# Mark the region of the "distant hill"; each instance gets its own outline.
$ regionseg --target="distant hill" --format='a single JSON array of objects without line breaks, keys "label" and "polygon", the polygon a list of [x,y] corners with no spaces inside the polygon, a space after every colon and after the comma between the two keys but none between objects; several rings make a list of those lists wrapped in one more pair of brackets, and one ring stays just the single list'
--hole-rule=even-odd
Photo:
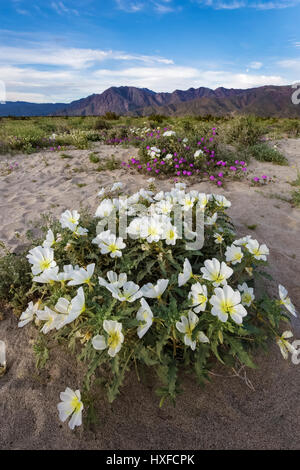
[{"label": "distant hill", "polygon": [[69,104],[39,104],[20,102],[9,102],[0,106],[0,116],[9,115],[22,116],[63,115],[74,116],[103,115],[109,111],[114,112],[119,115],[127,115],[144,116],[157,113],[169,116],[198,115],[205,115],[210,114],[218,116],[233,114],[253,114],[264,117],[285,117],[300,118],[300,105],[294,105],[291,101],[291,96],[294,90],[289,86],[266,86],[248,89],[228,89],[221,87],[214,90],[205,87],[191,88],[185,91],[177,90],[171,93],[157,93],[150,90],[133,87],[123,86],[119,87],[112,87],[99,94],[94,94],[82,99],[74,101]]},{"label": "distant hill", "polygon": [[43,103],[41,104],[25,102],[17,101],[19,102],[9,102],[9,101],[4,104],[0,104],[0,116],[44,116],[54,114],[68,105],[61,103],[52,104],[50,103]]}]

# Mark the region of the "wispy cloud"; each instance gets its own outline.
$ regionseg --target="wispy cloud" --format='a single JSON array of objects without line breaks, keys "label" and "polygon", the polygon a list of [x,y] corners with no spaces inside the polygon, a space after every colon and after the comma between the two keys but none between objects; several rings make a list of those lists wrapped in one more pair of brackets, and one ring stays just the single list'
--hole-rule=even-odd
[{"label": "wispy cloud", "polygon": [[262,68],[263,64],[263,63],[258,61],[254,61],[250,63],[249,66],[250,69],[258,70]]},{"label": "wispy cloud", "polygon": [[294,0],[266,1],[262,0],[258,1],[246,0],[195,0],[199,5],[205,7],[210,7],[216,10],[235,10],[243,8],[251,8],[259,10],[284,9],[285,8],[294,7],[300,4],[300,0]]},{"label": "wispy cloud", "polygon": [[172,2],[174,0],[150,0],[146,1],[140,0],[115,0],[117,8],[128,13],[137,13],[143,11],[154,12],[160,14],[164,14],[181,11],[182,7],[173,5]]},{"label": "wispy cloud", "polygon": [[57,1],[59,2],[52,1],[51,4],[52,9],[53,9],[60,15],[69,14],[73,14],[77,16],[79,16],[79,14],[78,10],[71,8],[67,7],[62,1]]}]

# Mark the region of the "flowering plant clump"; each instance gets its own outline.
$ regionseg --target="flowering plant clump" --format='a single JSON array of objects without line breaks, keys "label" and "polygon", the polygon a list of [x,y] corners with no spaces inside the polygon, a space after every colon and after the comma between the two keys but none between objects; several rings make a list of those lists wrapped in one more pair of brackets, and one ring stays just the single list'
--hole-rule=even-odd
[{"label": "flowering plant clump", "polygon": [[[179,389],[179,372],[194,373],[199,384],[204,384],[216,360],[229,367],[234,367],[236,363],[255,368],[253,357],[256,347],[266,347],[269,339],[276,340],[285,358],[292,347],[287,340],[289,333],[280,334],[280,321],[289,322],[289,314],[297,315],[284,287],[280,285],[278,300],[257,293],[255,284],[262,281],[269,251],[267,246],[247,236],[237,240],[231,221],[225,211],[232,205],[224,196],[200,193],[195,190],[187,192],[181,182],[168,192],[161,191],[157,193],[144,188],[126,198],[122,192],[122,183],[115,183],[110,192],[101,189],[99,204],[94,217],[82,216],[75,210],[67,210],[48,231],[45,240],[27,253],[28,267],[33,282],[27,296],[30,303],[19,319],[19,327],[27,327],[33,320],[44,339],[67,342],[72,351],[78,351],[79,358],[86,364],[84,392],[101,380],[110,402],[116,398],[128,370],[133,367],[138,375],[142,367],[154,368],[161,383],[157,390],[161,405],[166,398],[174,401]],[[78,390],[67,389],[61,396],[62,401],[58,406],[60,417],[64,421],[71,415],[70,427],[81,425],[81,411],[88,406]],[[177,220],[178,208],[184,219],[181,227]],[[118,234],[113,228],[113,222],[120,229]],[[127,219],[126,228],[121,224]],[[199,242],[200,231],[203,236]]]},{"label": "flowering plant clump", "polygon": [[162,175],[170,175],[176,177],[190,177],[195,176],[202,179],[208,179],[215,182],[218,186],[222,185],[224,180],[227,176],[239,178],[245,175],[247,171],[246,162],[237,160],[233,162],[228,161],[221,158],[222,153],[215,142],[216,129],[212,128],[210,137],[202,137],[198,138],[193,135],[186,137],[179,136],[174,130],[166,128],[153,130],[140,144],[139,158],[132,157],[129,162],[124,162],[121,164],[125,167],[133,168],[139,171],[157,176]]}]

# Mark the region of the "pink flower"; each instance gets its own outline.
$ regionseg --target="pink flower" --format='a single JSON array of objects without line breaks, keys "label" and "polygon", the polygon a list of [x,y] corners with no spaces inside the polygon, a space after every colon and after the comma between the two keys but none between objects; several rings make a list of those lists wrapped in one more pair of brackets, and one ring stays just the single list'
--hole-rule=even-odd
[{"label": "pink flower", "polygon": [[222,181],[217,181],[217,185],[220,186],[222,185]]},{"label": "pink flower", "polygon": [[218,176],[221,178],[223,177],[223,173],[221,172],[217,174],[219,175]]},{"label": "pink flower", "polygon": [[216,179],[215,178],[212,174],[209,179],[212,181]]}]

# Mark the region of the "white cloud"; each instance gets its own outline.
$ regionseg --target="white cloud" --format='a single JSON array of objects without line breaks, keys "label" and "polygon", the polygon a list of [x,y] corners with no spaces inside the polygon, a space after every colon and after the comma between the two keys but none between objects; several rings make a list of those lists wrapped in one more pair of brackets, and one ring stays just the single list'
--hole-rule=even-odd
[{"label": "white cloud", "polygon": [[258,61],[254,61],[250,63],[249,66],[250,69],[258,70],[262,68],[263,64],[263,63]]},{"label": "white cloud", "polygon": [[262,0],[258,1],[248,0],[197,0],[198,4],[203,6],[210,7],[217,10],[234,10],[242,8],[252,8],[260,10],[281,9],[295,6],[300,4],[300,0],[290,0],[266,1]]},{"label": "white cloud", "polygon": [[79,16],[79,12],[75,9],[71,8],[69,8],[61,1],[52,1],[51,4],[52,9],[54,9],[59,15],[68,14],[73,14],[77,16]]},{"label": "white cloud", "polygon": [[300,58],[295,58],[297,59],[289,59],[283,60],[278,62],[278,65],[283,68],[291,70],[291,71],[300,73]]}]

